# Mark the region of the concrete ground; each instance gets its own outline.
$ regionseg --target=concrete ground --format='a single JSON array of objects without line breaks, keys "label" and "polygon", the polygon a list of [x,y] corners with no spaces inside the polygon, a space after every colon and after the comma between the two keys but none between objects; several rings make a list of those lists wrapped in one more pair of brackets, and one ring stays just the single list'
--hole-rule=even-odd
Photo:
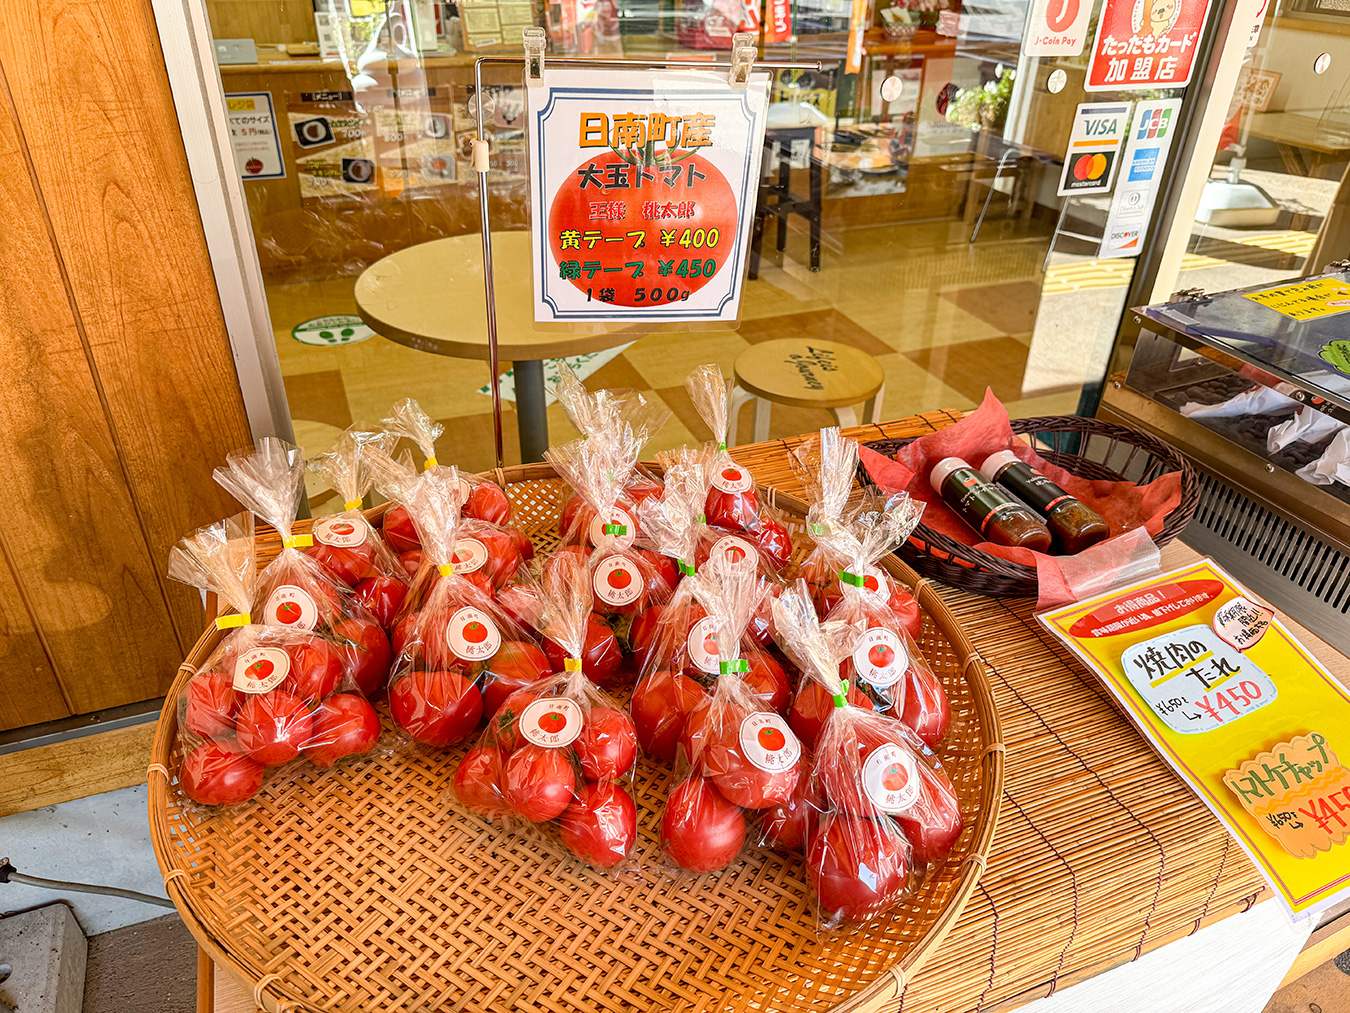
[{"label": "concrete ground", "polygon": [[195,1013],[197,945],[175,913],[90,937],[88,941],[88,958],[84,994],[83,1013]]}]

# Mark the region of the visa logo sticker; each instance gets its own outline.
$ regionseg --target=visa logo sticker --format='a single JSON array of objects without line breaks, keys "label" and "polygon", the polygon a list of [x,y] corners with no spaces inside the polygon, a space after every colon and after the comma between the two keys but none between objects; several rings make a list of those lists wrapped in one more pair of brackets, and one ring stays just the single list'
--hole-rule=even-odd
[{"label": "visa logo sticker", "polygon": [[1092,137],[1114,136],[1118,132],[1119,120],[1115,118],[1108,119],[1089,119],[1085,121],[1085,132],[1087,136]]}]

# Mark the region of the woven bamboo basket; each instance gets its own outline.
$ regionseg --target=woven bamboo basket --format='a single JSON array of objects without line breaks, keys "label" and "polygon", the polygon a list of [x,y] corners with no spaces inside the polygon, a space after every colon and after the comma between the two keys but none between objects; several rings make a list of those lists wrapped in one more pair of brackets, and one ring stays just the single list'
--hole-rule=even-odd
[{"label": "woven bamboo basket", "polygon": [[[1199,502],[1200,480],[1184,454],[1147,433],[1106,421],[1075,416],[1054,416],[1011,420],[1012,431],[1033,441],[1042,458],[1083,479],[1148,483],[1171,471],[1181,472],[1181,500],[1167,515],[1162,528],[1153,540],[1160,548],[1178,537],[1193,517]],[[1035,568],[983,552],[920,523],[898,554],[924,575],[978,594],[1003,597],[1036,596],[1039,587]],[[883,456],[892,457],[915,437],[872,441],[863,444]],[[865,485],[876,486],[864,466],[858,465],[859,478]]]},{"label": "woven bamboo basket", "polygon": [[[610,1011],[873,1011],[894,1000],[953,926],[984,869],[993,839],[1003,783],[1003,747],[996,709],[984,665],[933,588],[903,563],[889,559],[887,570],[914,589],[926,616],[921,646],[951,699],[953,725],[940,754],[959,795],[966,827],[949,861],[887,918],[867,928],[818,935],[802,859],[755,851],[720,873],[676,878],[656,872],[658,825],[670,771],[643,757],[632,790],[639,809],[639,853],[645,872],[618,882],[579,866],[556,845],[507,835],[451,804],[448,787],[458,759],[467,748],[383,757],[268,782],[252,804],[205,819],[186,806],[177,784],[177,694],[224,634],[208,629],[182,665],[156,731],[149,785],[152,840],[168,891],[192,934],[213,959],[251,987],[258,1006],[269,1011],[545,1011],[563,1013]],[[518,523],[544,552],[555,544],[563,485],[548,465],[526,465],[488,473],[507,489]],[[798,559],[809,547],[802,534],[803,503],[762,489],[760,503],[790,526]]]}]

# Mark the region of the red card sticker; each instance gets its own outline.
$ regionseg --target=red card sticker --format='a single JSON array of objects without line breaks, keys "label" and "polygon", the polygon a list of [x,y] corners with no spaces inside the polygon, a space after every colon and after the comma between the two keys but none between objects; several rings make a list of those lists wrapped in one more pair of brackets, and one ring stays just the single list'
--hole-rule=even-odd
[{"label": "red card sticker", "polygon": [[1121,91],[1183,86],[1190,82],[1201,37],[1209,10],[1207,0],[1105,0],[1093,48],[1091,61],[1084,87],[1089,91]]}]

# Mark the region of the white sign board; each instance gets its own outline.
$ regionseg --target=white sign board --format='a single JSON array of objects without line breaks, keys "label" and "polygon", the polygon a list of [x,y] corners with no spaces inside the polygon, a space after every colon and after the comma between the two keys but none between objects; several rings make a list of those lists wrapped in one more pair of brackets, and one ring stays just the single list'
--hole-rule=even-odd
[{"label": "white sign board", "polygon": [[1022,55],[1030,57],[1063,56],[1078,56],[1085,45],[1089,18],[1093,5],[1091,0],[1031,0],[1022,47]]},{"label": "white sign board", "polygon": [[582,70],[563,67],[546,69],[542,86],[528,89],[527,127],[531,175],[535,321],[729,321],[737,318],[759,181],[770,74],[754,72],[746,89],[732,89],[724,73],[693,71]]},{"label": "white sign board", "polygon": [[286,177],[285,166],[281,151],[277,125],[270,92],[251,93],[227,93],[225,97],[232,149],[240,176],[244,179],[268,179]]},{"label": "white sign board", "polygon": [[1120,176],[1109,212],[1099,253],[1100,258],[1137,256],[1140,252],[1172,141],[1179,126],[1180,98],[1138,102],[1121,163]]},{"label": "white sign board", "polygon": [[1086,103],[1078,105],[1075,112],[1072,130],[1064,160],[1064,166],[1057,192],[1060,196],[1110,192],[1114,177],[1120,149],[1129,120],[1130,102],[1120,103]]}]

